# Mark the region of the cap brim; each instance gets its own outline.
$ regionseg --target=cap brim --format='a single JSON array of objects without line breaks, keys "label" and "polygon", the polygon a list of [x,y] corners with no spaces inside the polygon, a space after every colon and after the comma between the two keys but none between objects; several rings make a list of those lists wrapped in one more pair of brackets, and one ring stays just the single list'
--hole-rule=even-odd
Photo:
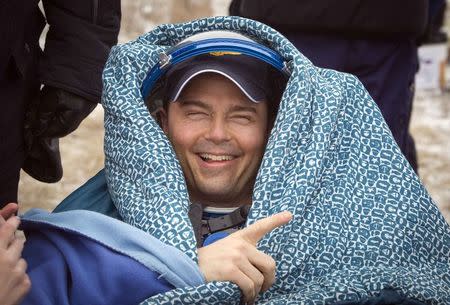
[{"label": "cap brim", "polygon": [[166,75],[167,89],[166,93],[169,101],[176,101],[185,87],[192,79],[201,74],[206,73],[215,73],[224,76],[235,84],[243,93],[247,97],[252,101],[256,103],[267,100],[267,95],[268,87],[267,80],[268,74],[267,72],[269,67],[265,64],[256,59],[243,55],[222,55],[218,56],[210,55],[203,55],[177,65],[167,71]]},{"label": "cap brim", "polygon": [[243,85],[234,77],[228,73],[215,69],[203,69],[196,71],[189,71],[192,73],[187,73],[179,80],[178,85],[174,88],[173,93],[169,97],[170,101],[176,101],[185,87],[192,79],[201,74],[206,73],[216,73],[221,75],[225,77],[231,81],[243,92],[245,96],[253,102],[258,103],[264,100],[266,97],[258,95],[256,92],[250,93],[248,89],[244,89]]}]

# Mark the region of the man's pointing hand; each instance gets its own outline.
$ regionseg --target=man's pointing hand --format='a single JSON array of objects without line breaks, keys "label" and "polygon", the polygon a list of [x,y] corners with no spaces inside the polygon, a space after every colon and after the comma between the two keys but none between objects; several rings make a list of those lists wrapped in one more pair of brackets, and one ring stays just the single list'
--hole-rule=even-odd
[{"label": "man's pointing hand", "polygon": [[246,304],[253,304],[259,292],[268,290],[275,281],[275,274],[276,264],[272,257],[258,250],[256,246],[260,239],[273,230],[288,223],[292,218],[292,214],[288,212],[282,212],[257,221],[253,224],[205,247],[198,249],[198,254],[199,266],[204,275],[207,282],[214,281],[229,281],[238,285],[242,291]]}]

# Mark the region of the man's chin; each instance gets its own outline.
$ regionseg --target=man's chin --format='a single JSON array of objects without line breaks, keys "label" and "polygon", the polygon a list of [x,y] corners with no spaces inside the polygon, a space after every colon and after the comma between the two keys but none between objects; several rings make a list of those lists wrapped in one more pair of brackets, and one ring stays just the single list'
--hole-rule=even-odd
[{"label": "man's chin", "polygon": [[212,202],[225,201],[231,200],[231,197],[234,197],[233,194],[236,194],[236,189],[233,187],[223,182],[219,182],[212,184],[210,183],[199,186],[198,189],[199,193],[202,194],[202,197],[207,198]]}]

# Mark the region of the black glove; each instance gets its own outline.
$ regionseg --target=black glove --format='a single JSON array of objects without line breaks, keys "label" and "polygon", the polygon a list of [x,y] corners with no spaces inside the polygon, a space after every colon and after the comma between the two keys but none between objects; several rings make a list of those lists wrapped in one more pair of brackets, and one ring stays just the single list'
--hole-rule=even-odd
[{"label": "black glove", "polygon": [[41,91],[39,104],[35,112],[36,114],[31,125],[32,127],[34,136],[57,138],[63,137],[71,133],[77,128],[84,118],[88,116],[93,110],[97,104],[89,101],[80,96],[61,89],[47,86],[45,86]]},{"label": "black glove", "polygon": [[24,134],[27,151],[27,155],[22,169],[34,178],[43,182],[52,183],[60,180],[63,173],[59,149],[59,138],[67,135],[76,129],[84,118],[98,105],[89,101],[82,97],[58,88],[46,86],[41,90],[39,99],[30,106],[26,117]]}]

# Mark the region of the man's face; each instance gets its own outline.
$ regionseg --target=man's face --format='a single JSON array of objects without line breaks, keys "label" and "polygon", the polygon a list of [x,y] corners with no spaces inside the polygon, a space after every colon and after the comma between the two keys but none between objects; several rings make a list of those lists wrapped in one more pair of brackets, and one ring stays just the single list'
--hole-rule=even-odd
[{"label": "man's face", "polygon": [[268,132],[268,115],[267,102],[255,103],[248,99],[236,85],[225,77],[215,73],[204,73],[192,79],[183,90],[177,101],[169,104],[167,114],[162,116],[162,126],[173,146],[181,165],[192,201],[212,206],[232,207],[244,204],[251,204],[251,199],[254,182],[265,149]]}]

